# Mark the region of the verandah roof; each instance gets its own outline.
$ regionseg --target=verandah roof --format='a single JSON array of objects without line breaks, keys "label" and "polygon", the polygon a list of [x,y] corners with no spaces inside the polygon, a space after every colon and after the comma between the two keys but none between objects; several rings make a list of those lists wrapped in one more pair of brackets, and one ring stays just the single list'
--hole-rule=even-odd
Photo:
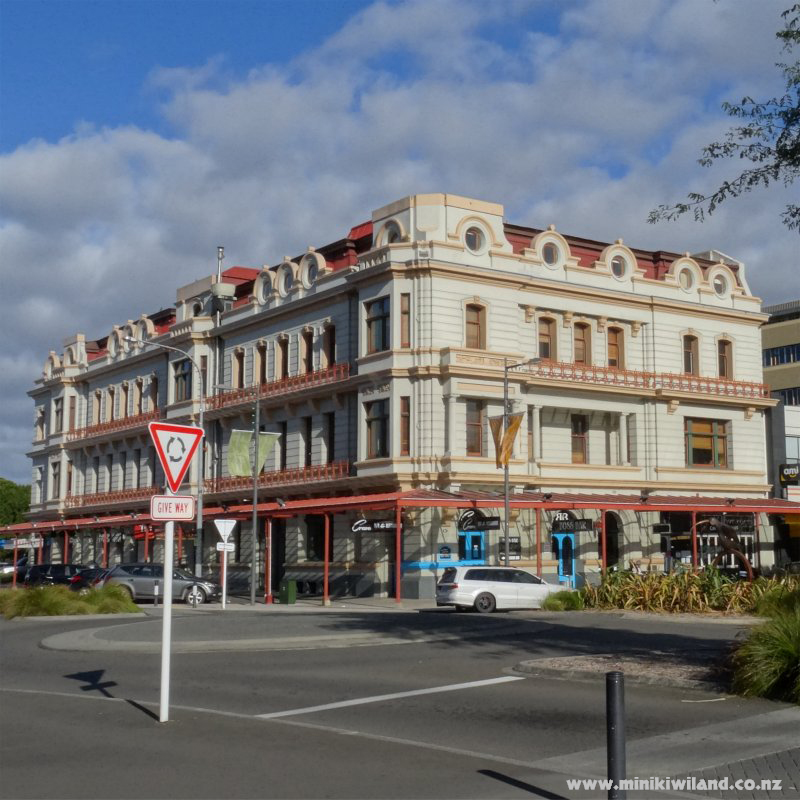
[{"label": "verandah roof", "polygon": [[[764,513],[800,515],[800,503],[776,498],[738,498],[695,496],[670,496],[635,494],[549,493],[528,491],[511,493],[508,503],[512,509],[574,510],[692,511],[703,513]],[[505,504],[502,493],[473,491],[450,492],[426,489],[415,489],[410,491],[341,496],[314,497],[278,502],[274,500],[257,504],[257,512],[261,515],[280,518],[309,514],[382,511],[415,507],[450,508],[500,508]],[[0,536],[17,536],[86,530],[128,525],[153,523],[148,513],[115,513],[106,516],[94,515],[87,517],[21,523],[0,527]],[[252,515],[252,503],[243,502],[240,504],[206,505],[203,518],[223,517],[245,519]]]}]

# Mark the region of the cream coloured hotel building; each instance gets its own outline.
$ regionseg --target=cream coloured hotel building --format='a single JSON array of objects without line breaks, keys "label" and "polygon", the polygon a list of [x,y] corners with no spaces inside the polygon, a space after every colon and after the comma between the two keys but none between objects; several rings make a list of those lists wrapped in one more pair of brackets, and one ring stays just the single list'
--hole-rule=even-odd
[{"label": "cream coloured hotel building", "polygon": [[[775,404],[762,378],[761,301],[748,288],[744,265],[714,251],[698,254],[640,250],[625,241],[597,242],[558,231],[509,224],[497,203],[445,194],[409,196],[376,210],[342,239],[260,268],[233,267],[178,289],[174,307],[130,318],[97,340],[75,333],[50,353],[33,389],[32,508],[25,534],[46,533],[41,544],[53,560],[116,562],[158,557],[160,527],[149,521],[149,500],[164,484],[146,425],[153,420],[198,424],[203,403],[204,459],[194,462],[184,493],[202,491],[206,516],[201,550],[195,551],[195,527],[185,522],[177,558],[213,571],[217,563],[212,517],[237,515],[235,562],[246,566],[251,558],[252,477],[229,475],[226,458],[232,430],[252,429],[257,390],[260,430],[280,434],[258,478],[259,523],[255,556],[262,582],[268,529],[273,587],[281,577],[297,578],[303,591],[320,592],[324,564],[335,593],[391,593],[398,572],[394,533],[371,523],[395,518],[371,499],[390,495],[417,498],[402,510],[401,569],[405,592],[428,597],[443,567],[456,563],[499,563],[504,533],[489,521],[483,530],[461,530],[470,498],[483,498],[484,517],[503,517],[503,470],[497,468],[489,420],[502,415],[507,368],[509,411],[523,414],[509,466],[511,558],[555,581],[563,568],[552,522],[562,504],[570,517],[593,521],[574,533],[575,571],[590,578],[603,567],[602,524],[606,567],[658,569],[687,557],[689,531],[707,499],[723,503],[759,566],[772,564],[773,521],[766,508],[750,514],[747,503],[768,498],[764,412]],[[714,537],[700,537],[696,560],[713,556]]]}]

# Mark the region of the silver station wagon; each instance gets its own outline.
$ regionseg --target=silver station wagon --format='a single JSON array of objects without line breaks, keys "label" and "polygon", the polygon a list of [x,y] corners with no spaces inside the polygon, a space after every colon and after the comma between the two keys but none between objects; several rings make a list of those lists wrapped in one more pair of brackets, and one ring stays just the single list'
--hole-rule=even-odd
[{"label": "silver station wagon", "polygon": [[507,567],[466,566],[446,568],[437,586],[436,593],[437,606],[454,606],[458,609],[473,608],[482,613],[490,613],[497,610],[524,608],[540,608],[543,602],[550,593],[560,591],[563,587],[550,584],[524,570]]}]

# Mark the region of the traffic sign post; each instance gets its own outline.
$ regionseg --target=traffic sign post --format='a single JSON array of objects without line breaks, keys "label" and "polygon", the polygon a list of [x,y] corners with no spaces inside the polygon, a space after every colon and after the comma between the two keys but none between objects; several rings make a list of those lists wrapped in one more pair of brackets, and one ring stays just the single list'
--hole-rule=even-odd
[{"label": "traffic sign post", "polygon": [[222,606],[223,612],[226,608],[227,592],[227,556],[228,552],[233,552],[235,548],[233,543],[228,541],[233,529],[236,524],[236,520],[228,519],[217,519],[213,521],[223,542],[217,543],[217,550],[222,552]]},{"label": "traffic sign post", "polygon": [[[184,519],[187,505],[185,497],[175,497],[203,436],[203,428],[154,422],[149,424],[149,431],[168,483],[167,495],[155,499],[163,501],[161,505],[156,504],[156,512],[163,514],[160,518],[165,520],[165,535],[161,671],[159,722],[169,721],[171,633],[174,531],[175,519]],[[151,513],[155,508],[151,502]]]}]

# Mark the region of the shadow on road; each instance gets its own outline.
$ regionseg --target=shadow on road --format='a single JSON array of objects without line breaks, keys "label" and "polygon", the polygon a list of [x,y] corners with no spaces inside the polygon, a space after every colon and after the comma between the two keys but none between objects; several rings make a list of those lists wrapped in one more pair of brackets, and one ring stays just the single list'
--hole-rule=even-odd
[{"label": "shadow on road", "polygon": [[64,675],[63,677],[86,683],[79,687],[82,691],[96,691],[105,697],[115,699],[122,699],[127,703],[151,718],[157,721],[159,720],[159,716],[149,709],[137,702],[126,698],[117,698],[108,690],[119,685],[114,681],[109,681],[101,682],[105,672],[104,668],[98,670],[88,671]]}]

